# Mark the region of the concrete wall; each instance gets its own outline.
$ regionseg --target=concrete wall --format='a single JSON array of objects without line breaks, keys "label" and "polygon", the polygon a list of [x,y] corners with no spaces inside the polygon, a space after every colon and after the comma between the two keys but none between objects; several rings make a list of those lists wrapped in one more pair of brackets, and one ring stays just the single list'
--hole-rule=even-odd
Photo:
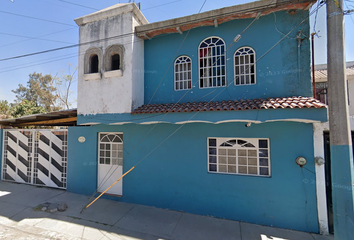
[{"label": "concrete wall", "polygon": [[[135,68],[142,69],[144,63],[143,59],[144,53],[143,42],[137,42],[133,32],[136,25],[140,24],[134,18],[134,12],[125,12],[115,16],[106,18],[80,26],[79,70],[78,75],[78,114],[117,113],[125,113],[130,112],[132,108],[143,104],[143,101],[139,95],[143,95],[143,71],[134,71],[133,63]],[[103,60],[106,50],[112,45],[119,45],[123,47],[123,59],[121,59],[121,74],[104,71]],[[84,70],[87,63],[85,56],[86,51],[93,48],[98,48],[103,55],[99,57],[101,71],[97,74],[85,74]],[[89,44],[82,44],[87,42],[93,42]],[[137,60],[137,58],[142,58],[142,60]]]},{"label": "concrete wall", "polygon": [[[139,164],[135,169],[124,178],[123,185],[123,197],[116,200],[165,208],[265,225],[311,232],[319,232],[318,224],[316,198],[315,172],[313,141],[313,129],[311,124],[284,122],[254,124],[246,128],[244,123],[207,124],[199,123],[186,124],[160,147]],[[124,154],[123,173],[128,170],[137,163],[181,125],[167,124],[160,124],[155,127],[153,133],[140,142],[152,127],[151,125],[143,125],[128,124],[120,126],[99,125],[88,127],[70,127],[68,138],[68,191],[82,194],[91,195],[97,187],[97,144],[98,132],[124,132]],[[256,138],[270,138],[271,177],[246,176],[208,173],[207,168],[207,137],[233,137]],[[300,168],[294,161],[299,156],[304,156],[309,161],[304,168]],[[87,142],[79,143],[77,139],[81,136],[85,136]],[[139,143],[138,148],[134,148]]]},{"label": "concrete wall", "polygon": [[[143,105],[144,101],[144,40],[141,39],[134,34],[132,37],[132,80],[133,78],[132,85],[132,98],[133,100],[132,105],[132,109],[134,109],[142,105]],[[134,16],[133,21],[133,30],[136,26],[140,25],[136,18]]]},{"label": "concrete wall", "polygon": [[[310,57],[310,42],[306,36],[298,49],[298,41],[294,38],[301,29],[304,35],[309,36],[309,26],[307,21],[297,28],[271,51],[267,53],[284,35],[277,31],[275,27],[275,17],[272,13],[256,21],[250,28],[246,30],[242,37],[237,43],[232,42],[236,35],[240,33],[250,24],[253,19],[238,19],[217,26],[201,27],[191,30],[179,51],[178,50],[187,33],[179,34],[170,34],[157,37],[150,40],[145,40],[145,103],[166,103],[177,102],[187,91],[174,91],[174,82],[173,67],[168,67],[179,55],[188,55],[192,60],[192,83],[198,82],[192,90],[180,102],[219,100],[260,98],[290,96],[311,96]],[[219,90],[215,91],[216,88],[199,89],[198,78],[198,47],[202,40],[211,36],[221,37],[229,48],[226,54],[227,64],[226,62],[227,81],[232,84],[220,94],[224,87]],[[233,57],[234,51],[243,46],[250,46],[255,50],[258,61],[256,65],[257,73],[257,85],[236,86],[232,83],[234,78]],[[285,11],[275,13],[277,30],[287,33],[308,16],[308,12],[298,10],[295,15],[290,15]],[[151,99],[162,78],[162,83],[152,100]],[[300,58],[297,57],[300,48]]]}]

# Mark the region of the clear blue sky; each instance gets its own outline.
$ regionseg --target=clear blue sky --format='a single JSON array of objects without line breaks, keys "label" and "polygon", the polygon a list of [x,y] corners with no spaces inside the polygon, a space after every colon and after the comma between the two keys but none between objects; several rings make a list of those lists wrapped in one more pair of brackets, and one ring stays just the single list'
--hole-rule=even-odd
[{"label": "clear blue sky", "polygon": [[[78,43],[78,28],[75,23],[74,19],[121,2],[125,4],[128,0],[25,0],[1,0],[0,17],[1,26],[0,31],[0,59],[66,46]],[[77,47],[13,60],[0,62],[0,100],[14,101],[15,95],[10,91],[17,88],[18,84],[26,84],[29,74],[35,72],[55,75],[68,70],[68,64],[72,64],[73,67],[77,66],[78,50]],[[197,13],[205,0],[140,0],[142,12],[150,23]],[[316,38],[315,42],[316,64],[326,63],[326,11],[325,6],[318,12],[316,30],[320,32],[320,38]],[[351,16],[347,15],[345,19],[346,29],[345,33],[346,39],[346,61],[354,61],[354,13]],[[248,0],[207,0],[201,12],[253,1]],[[354,9],[354,0],[345,0],[345,9]],[[74,93],[71,98],[76,99],[77,82],[72,89]],[[314,19],[315,14],[311,18],[311,32],[313,31]],[[75,102],[72,107],[77,107]]]}]

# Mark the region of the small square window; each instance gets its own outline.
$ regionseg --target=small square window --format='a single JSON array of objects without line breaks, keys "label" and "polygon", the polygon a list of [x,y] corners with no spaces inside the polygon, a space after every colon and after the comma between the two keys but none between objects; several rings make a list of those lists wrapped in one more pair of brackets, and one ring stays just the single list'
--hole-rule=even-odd
[{"label": "small square window", "polygon": [[259,148],[268,148],[268,141],[266,140],[259,140]]},{"label": "small square window", "polygon": [[219,172],[227,172],[227,165],[219,165]]},{"label": "small square window", "polygon": [[216,155],[216,148],[209,148],[209,154],[212,155]]},{"label": "small square window", "polygon": [[227,157],[223,156],[219,156],[218,160],[219,158],[219,163],[226,164],[227,162]]},{"label": "small square window", "polygon": [[209,156],[209,163],[216,163],[217,161],[216,156]]},{"label": "small square window", "polygon": [[217,168],[215,164],[209,164],[209,171],[216,172],[217,170]]},{"label": "small square window", "polygon": [[218,151],[219,155],[227,155],[227,150],[225,149],[219,149],[219,153]]}]

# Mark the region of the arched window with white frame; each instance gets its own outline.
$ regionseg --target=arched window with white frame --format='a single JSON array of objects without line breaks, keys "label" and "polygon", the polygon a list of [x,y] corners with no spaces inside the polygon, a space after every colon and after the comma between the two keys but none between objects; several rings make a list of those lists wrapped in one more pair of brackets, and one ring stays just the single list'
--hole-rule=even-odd
[{"label": "arched window with white frame", "polygon": [[191,89],[192,87],[192,74],[191,76],[192,70],[192,62],[190,57],[186,56],[181,56],[176,59],[174,66],[174,72],[175,90],[184,90]]},{"label": "arched window with white frame", "polygon": [[225,43],[222,38],[216,37],[209,37],[201,42],[199,46],[199,52],[198,50],[199,60],[199,84],[200,88],[204,88],[219,87],[226,86],[226,63],[225,65],[226,58],[225,47]]},{"label": "arched window with white frame", "polygon": [[242,47],[238,49],[237,49],[234,54],[234,81],[235,85],[247,85],[256,84],[256,67],[255,63],[256,59],[255,52],[251,47]]}]

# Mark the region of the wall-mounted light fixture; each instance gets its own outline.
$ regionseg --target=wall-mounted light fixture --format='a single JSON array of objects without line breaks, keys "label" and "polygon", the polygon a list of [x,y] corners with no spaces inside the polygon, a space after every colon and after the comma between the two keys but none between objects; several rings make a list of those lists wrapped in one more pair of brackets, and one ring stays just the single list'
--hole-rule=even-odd
[{"label": "wall-mounted light fixture", "polygon": [[80,136],[78,139],[79,142],[82,143],[86,141],[85,137],[84,136]]},{"label": "wall-mounted light fixture", "polygon": [[301,156],[300,156],[296,158],[296,163],[301,167],[303,167],[307,162],[306,158],[305,158]]}]

